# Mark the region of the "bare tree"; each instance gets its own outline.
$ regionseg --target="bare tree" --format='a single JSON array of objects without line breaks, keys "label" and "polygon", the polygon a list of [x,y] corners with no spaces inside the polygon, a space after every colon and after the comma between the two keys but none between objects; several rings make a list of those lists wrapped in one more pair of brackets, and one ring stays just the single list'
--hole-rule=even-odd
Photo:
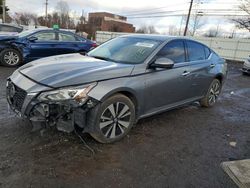
[{"label": "bare tree", "polygon": [[174,25],[170,25],[168,29],[169,30],[168,33],[170,35],[178,35],[178,30],[176,26]]},{"label": "bare tree", "polygon": [[46,22],[45,17],[41,16],[37,19],[39,24],[45,26],[45,25],[49,27],[53,27],[53,25],[57,24],[61,27],[59,28],[74,29],[76,28],[74,20],[74,18],[69,16],[71,15],[69,14],[70,10],[68,3],[65,1],[60,0],[56,5],[53,13],[52,14],[48,14],[47,25]]},{"label": "bare tree", "polygon": [[17,13],[12,17],[14,21],[18,24],[24,25],[28,25],[32,24],[36,25],[38,24],[37,15],[35,14],[23,12],[21,13]]},{"label": "bare tree", "polygon": [[209,37],[217,37],[221,35],[220,29],[220,25],[218,23],[217,27],[212,27],[206,32],[204,36]]},{"label": "bare tree", "polygon": [[59,18],[58,23],[59,23],[61,27],[65,28],[69,28],[70,17],[69,15],[70,9],[68,3],[65,1],[62,0],[60,1],[56,4],[55,11],[58,14]]},{"label": "bare tree", "polygon": [[143,25],[145,26],[141,26],[136,32],[137,33],[152,34],[157,34],[158,33],[155,28],[155,27],[151,25],[149,26]]},{"label": "bare tree", "polygon": [[239,10],[240,9],[249,15],[249,16],[244,17],[236,19],[233,19],[234,23],[235,22],[237,27],[241,29],[247,29],[250,33],[250,0],[242,0],[242,4],[239,6]]},{"label": "bare tree", "polygon": [[193,15],[190,17],[189,26],[189,32],[191,36],[194,36],[196,34],[197,30],[201,28],[201,27],[205,25],[205,21],[203,20],[202,15],[197,12],[197,13]]},{"label": "bare tree", "polygon": [[[195,11],[190,17],[188,28],[188,31],[191,36],[194,36],[196,33],[198,29],[199,29],[206,24],[206,23],[202,16],[203,12],[201,11],[199,11],[199,7],[201,3],[201,0],[196,0],[195,5],[194,3],[194,8],[196,9]],[[187,16],[185,16],[185,20],[187,20]]]}]

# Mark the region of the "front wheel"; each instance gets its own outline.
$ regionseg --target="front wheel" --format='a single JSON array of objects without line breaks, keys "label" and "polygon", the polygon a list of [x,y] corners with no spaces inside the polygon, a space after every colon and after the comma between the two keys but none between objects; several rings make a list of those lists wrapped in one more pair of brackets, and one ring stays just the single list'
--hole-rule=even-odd
[{"label": "front wheel", "polygon": [[206,107],[212,107],[216,102],[221,91],[221,86],[222,86],[220,81],[218,79],[214,79],[210,85],[210,86],[205,96],[200,102],[201,106]]},{"label": "front wheel", "polygon": [[4,49],[0,54],[0,55],[1,62],[4,66],[13,67],[20,65],[22,61],[21,55],[18,50],[12,49]]},{"label": "front wheel", "polygon": [[97,106],[93,109],[91,111],[89,115],[89,125],[94,129],[90,134],[96,140],[102,143],[111,143],[119,140],[126,136],[132,127],[135,121],[135,108],[133,102],[127,97],[121,94],[117,94],[109,98],[105,101]]}]

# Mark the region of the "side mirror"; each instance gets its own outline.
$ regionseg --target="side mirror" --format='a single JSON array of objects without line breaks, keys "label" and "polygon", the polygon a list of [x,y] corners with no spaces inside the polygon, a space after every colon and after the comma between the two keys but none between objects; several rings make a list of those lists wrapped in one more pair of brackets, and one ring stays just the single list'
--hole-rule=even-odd
[{"label": "side mirror", "polygon": [[174,65],[174,61],[170,60],[172,59],[162,57],[161,58],[157,58],[154,63],[150,65],[151,67],[156,68],[164,68],[169,69],[173,67]]},{"label": "side mirror", "polygon": [[34,36],[32,36],[27,39],[31,42],[35,42],[34,41],[38,40],[38,38]]}]

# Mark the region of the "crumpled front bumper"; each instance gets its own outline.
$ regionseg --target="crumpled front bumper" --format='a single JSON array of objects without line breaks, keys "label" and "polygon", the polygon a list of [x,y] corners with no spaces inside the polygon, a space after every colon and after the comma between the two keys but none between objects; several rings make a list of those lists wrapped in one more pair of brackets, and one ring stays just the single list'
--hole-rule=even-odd
[{"label": "crumpled front bumper", "polygon": [[20,74],[16,77],[14,73],[7,81],[6,88],[6,97],[8,102],[11,109],[21,117],[28,118],[31,122],[40,123],[50,126],[56,126],[60,131],[70,132],[74,130],[75,126],[82,128],[82,130],[86,128],[86,113],[99,101],[89,98],[84,105],[73,105],[69,102],[55,103],[52,102],[48,103],[42,102],[37,99],[37,97],[40,93],[49,89],[51,90],[51,88],[47,88],[36,83],[32,81]]},{"label": "crumpled front bumper", "polygon": [[35,105],[33,101],[32,103],[33,97],[34,99],[37,94],[38,93],[28,93],[23,89],[18,86],[10,79],[7,80],[6,89],[6,98],[10,108],[17,114],[21,117],[27,117],[28,114],[31,109],[31,106]]}]

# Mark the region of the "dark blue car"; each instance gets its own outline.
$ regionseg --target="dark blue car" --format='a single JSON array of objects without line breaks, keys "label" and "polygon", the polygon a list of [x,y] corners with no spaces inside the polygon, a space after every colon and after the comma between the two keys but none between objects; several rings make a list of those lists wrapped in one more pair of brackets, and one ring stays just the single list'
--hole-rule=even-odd
[{"label": "dark blue car", "polygon": [[34,29],[36,30],[25,31],[14,36],[0,36],[0,61],[2,65],[9,66],[15,66],[35,60],[41,58],[56,55],[72,53],[83,53],[87,52],[94,47],[96,47],[96,43],[92,41],[85,38],[79,36],[71,32],[62,30],[46,29]]}]

